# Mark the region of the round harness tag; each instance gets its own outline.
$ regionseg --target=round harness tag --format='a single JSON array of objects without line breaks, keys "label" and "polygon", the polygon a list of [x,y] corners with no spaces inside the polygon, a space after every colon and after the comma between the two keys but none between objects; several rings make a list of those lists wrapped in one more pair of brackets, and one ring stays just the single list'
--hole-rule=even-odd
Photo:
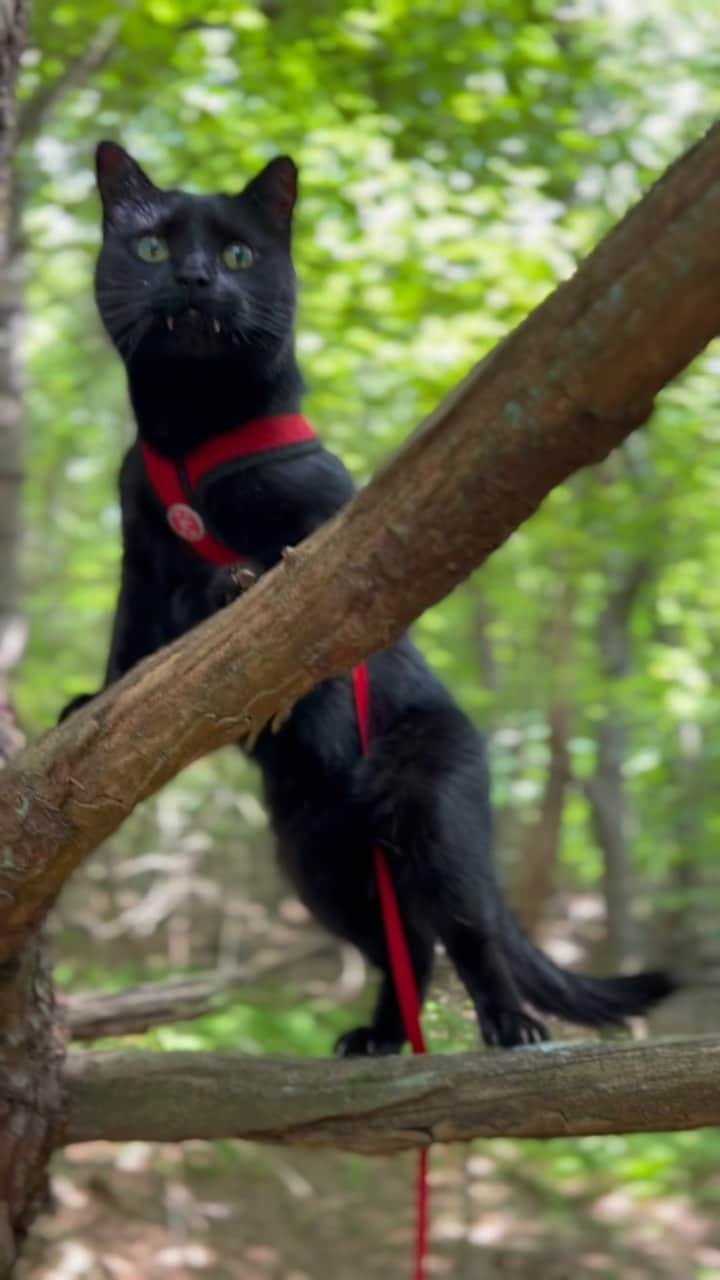
[{"label": "round harness tag", "polygon": [[167,520],[172,530],[180,537],[188,542],[195,543],[199,541],[205,536],[206,530],[201,517],[195,510],[185,503],[175,503],[167,509]]}]

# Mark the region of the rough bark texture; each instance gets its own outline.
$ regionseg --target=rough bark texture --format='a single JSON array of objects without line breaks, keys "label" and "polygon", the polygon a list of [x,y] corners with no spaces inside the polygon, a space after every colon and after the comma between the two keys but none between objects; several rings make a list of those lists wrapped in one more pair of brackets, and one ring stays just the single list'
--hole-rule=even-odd
[{"label": "rough bark texture", "polygon": [[322,678],[347,670],[369,652],[386,646],[421,612],[483,561],[536,508],[550,489],[579,467],[599,460],[649,416],[654,394],[720,331],[720,244],[711,232],[720,218],[720,125],[676,164],[576,273],[474,371],[348,508],[251,590],[246,598],[140,666],[99,700],[24,753],[0,781],[1,956],[11,954],[37,925],[74,867],[144,799],[195,758],[234,739],[254,736]]},{"label": "rough bark texture", "polygon": [[720,1124],[720,1037],[699,1037],[691,1040],[548,1045],[510,1051],[343,1061],[244,1057],[227,1054],[177,1053],[72,1054],[68,1060],[69,1120],[62,1144],[96,1139],[176,1141],[196,1137],[238,1137],[296,1145],[329,1146],[367,1153],[381,1153],[474,1137],[549,1137],[687,1129]]},{"label": "rough bark texture", "polygon": [[2,1079],[0,1094],[0,1278],[9,1274],[29,1224],[45,1199],[48,1161],[63,1122],[64,1094],[61,1079],[63,1044],[57,1021],[51,976],[44,939],[40,933],[24,945],[20,952],[0,969],[0,1011]]}]

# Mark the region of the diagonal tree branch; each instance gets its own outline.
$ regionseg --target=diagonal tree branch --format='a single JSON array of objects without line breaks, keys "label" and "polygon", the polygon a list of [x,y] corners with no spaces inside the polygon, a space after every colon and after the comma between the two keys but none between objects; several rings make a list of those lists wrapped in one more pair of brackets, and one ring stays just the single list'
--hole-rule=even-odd
[{"label": "diagonal tree branch", "polygon": [[[68,1058],[69,1118],[61,1145],[96,1139],[170,1141],[198,1138],[233,1137],[308,1146],[329,1146],[376,1155],[437,1142],[465,1141],[473,1137],[551,1137],[689,1129],[720,1124],[720,1036],[705,1036],[684,1040],[554,1044],[514,1050],[407,1058],[313,1060],[196,1053],[81,1053]],[[7,1087],[0,1074],[0,1099]]]},{"label": "diagonal tree branch", "polygon": [[197,757],[236,739],[253,740],[266,724],[280,720],[310,687],[391,643],[413,619],[465,577],[533,513],[550,490],[578,468],[600,460],[650,415],[654,396],[720,329],[720,129],[718,125],[677,163],[568,281],[476,368],[355,500],[237,603],[142,664],[105,694],[13,760],[0,779],[0,959],[11,954],[38,924],[72,871],[139,803]]}]

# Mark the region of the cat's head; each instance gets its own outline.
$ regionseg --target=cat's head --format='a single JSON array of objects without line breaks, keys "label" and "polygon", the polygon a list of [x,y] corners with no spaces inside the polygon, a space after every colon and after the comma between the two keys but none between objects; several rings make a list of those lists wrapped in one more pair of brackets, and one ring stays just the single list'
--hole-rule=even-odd
[{"label": "cat's head", "polygon": [[291,221],[297,193],[297,170],[288,157],[275,158],[236,195],[199,195],[156,187],[132,157],[115,142],[100,142],[96,156],[97,178],[103,206],[103,242],[96,269],[96,299],[105,328],[128,366],[139,356],[186,359],[232,355],[251,364],[272,364],[292,341],[295,300],[295,278],[290,255]]}]

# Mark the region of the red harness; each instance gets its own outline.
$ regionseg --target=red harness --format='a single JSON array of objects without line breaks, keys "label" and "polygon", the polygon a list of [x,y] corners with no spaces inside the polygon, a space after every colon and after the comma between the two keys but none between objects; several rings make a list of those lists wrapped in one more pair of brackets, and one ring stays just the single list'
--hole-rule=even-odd
[{"label": "red harness", "polygon": [[213,480],[261,463],[271,456],[295,456],[321,448],[320,442],[304,416],[296,413],[254,420],[211,439],[192,450],[179,460],[170,460],[142,441],[140,447],[148,480],[165,512],[169,527],[195,554],[217,566],[236,564],[245,558],[213,534],[205,503],[205,491]]},{"label": "red harness", "polygon": [[[205,442],[177,461],[166,458],[142,441],[140,448],[148,480],[165,513],[170,528],[197,556],[219,567],[240,562],[245,558],[214,535],[204,500],[205,492],[212,480],[260,463],[269,457],[294,455],[322,447],[303,415],[290,414],[255,420]],[[419,997],[393,883],[384,850],[377,845],[372,852],[391,971],[407,1040],[416,1054],[426,1052],[420,1018]],[[424,1280],[428,1214],[427,1149],[419,1151],[416,1198],[416,1226],[413,1280]],[[370,753],[370,695],[367,665],[361,662],[351,673],[356,716],[362,754]]]}]

